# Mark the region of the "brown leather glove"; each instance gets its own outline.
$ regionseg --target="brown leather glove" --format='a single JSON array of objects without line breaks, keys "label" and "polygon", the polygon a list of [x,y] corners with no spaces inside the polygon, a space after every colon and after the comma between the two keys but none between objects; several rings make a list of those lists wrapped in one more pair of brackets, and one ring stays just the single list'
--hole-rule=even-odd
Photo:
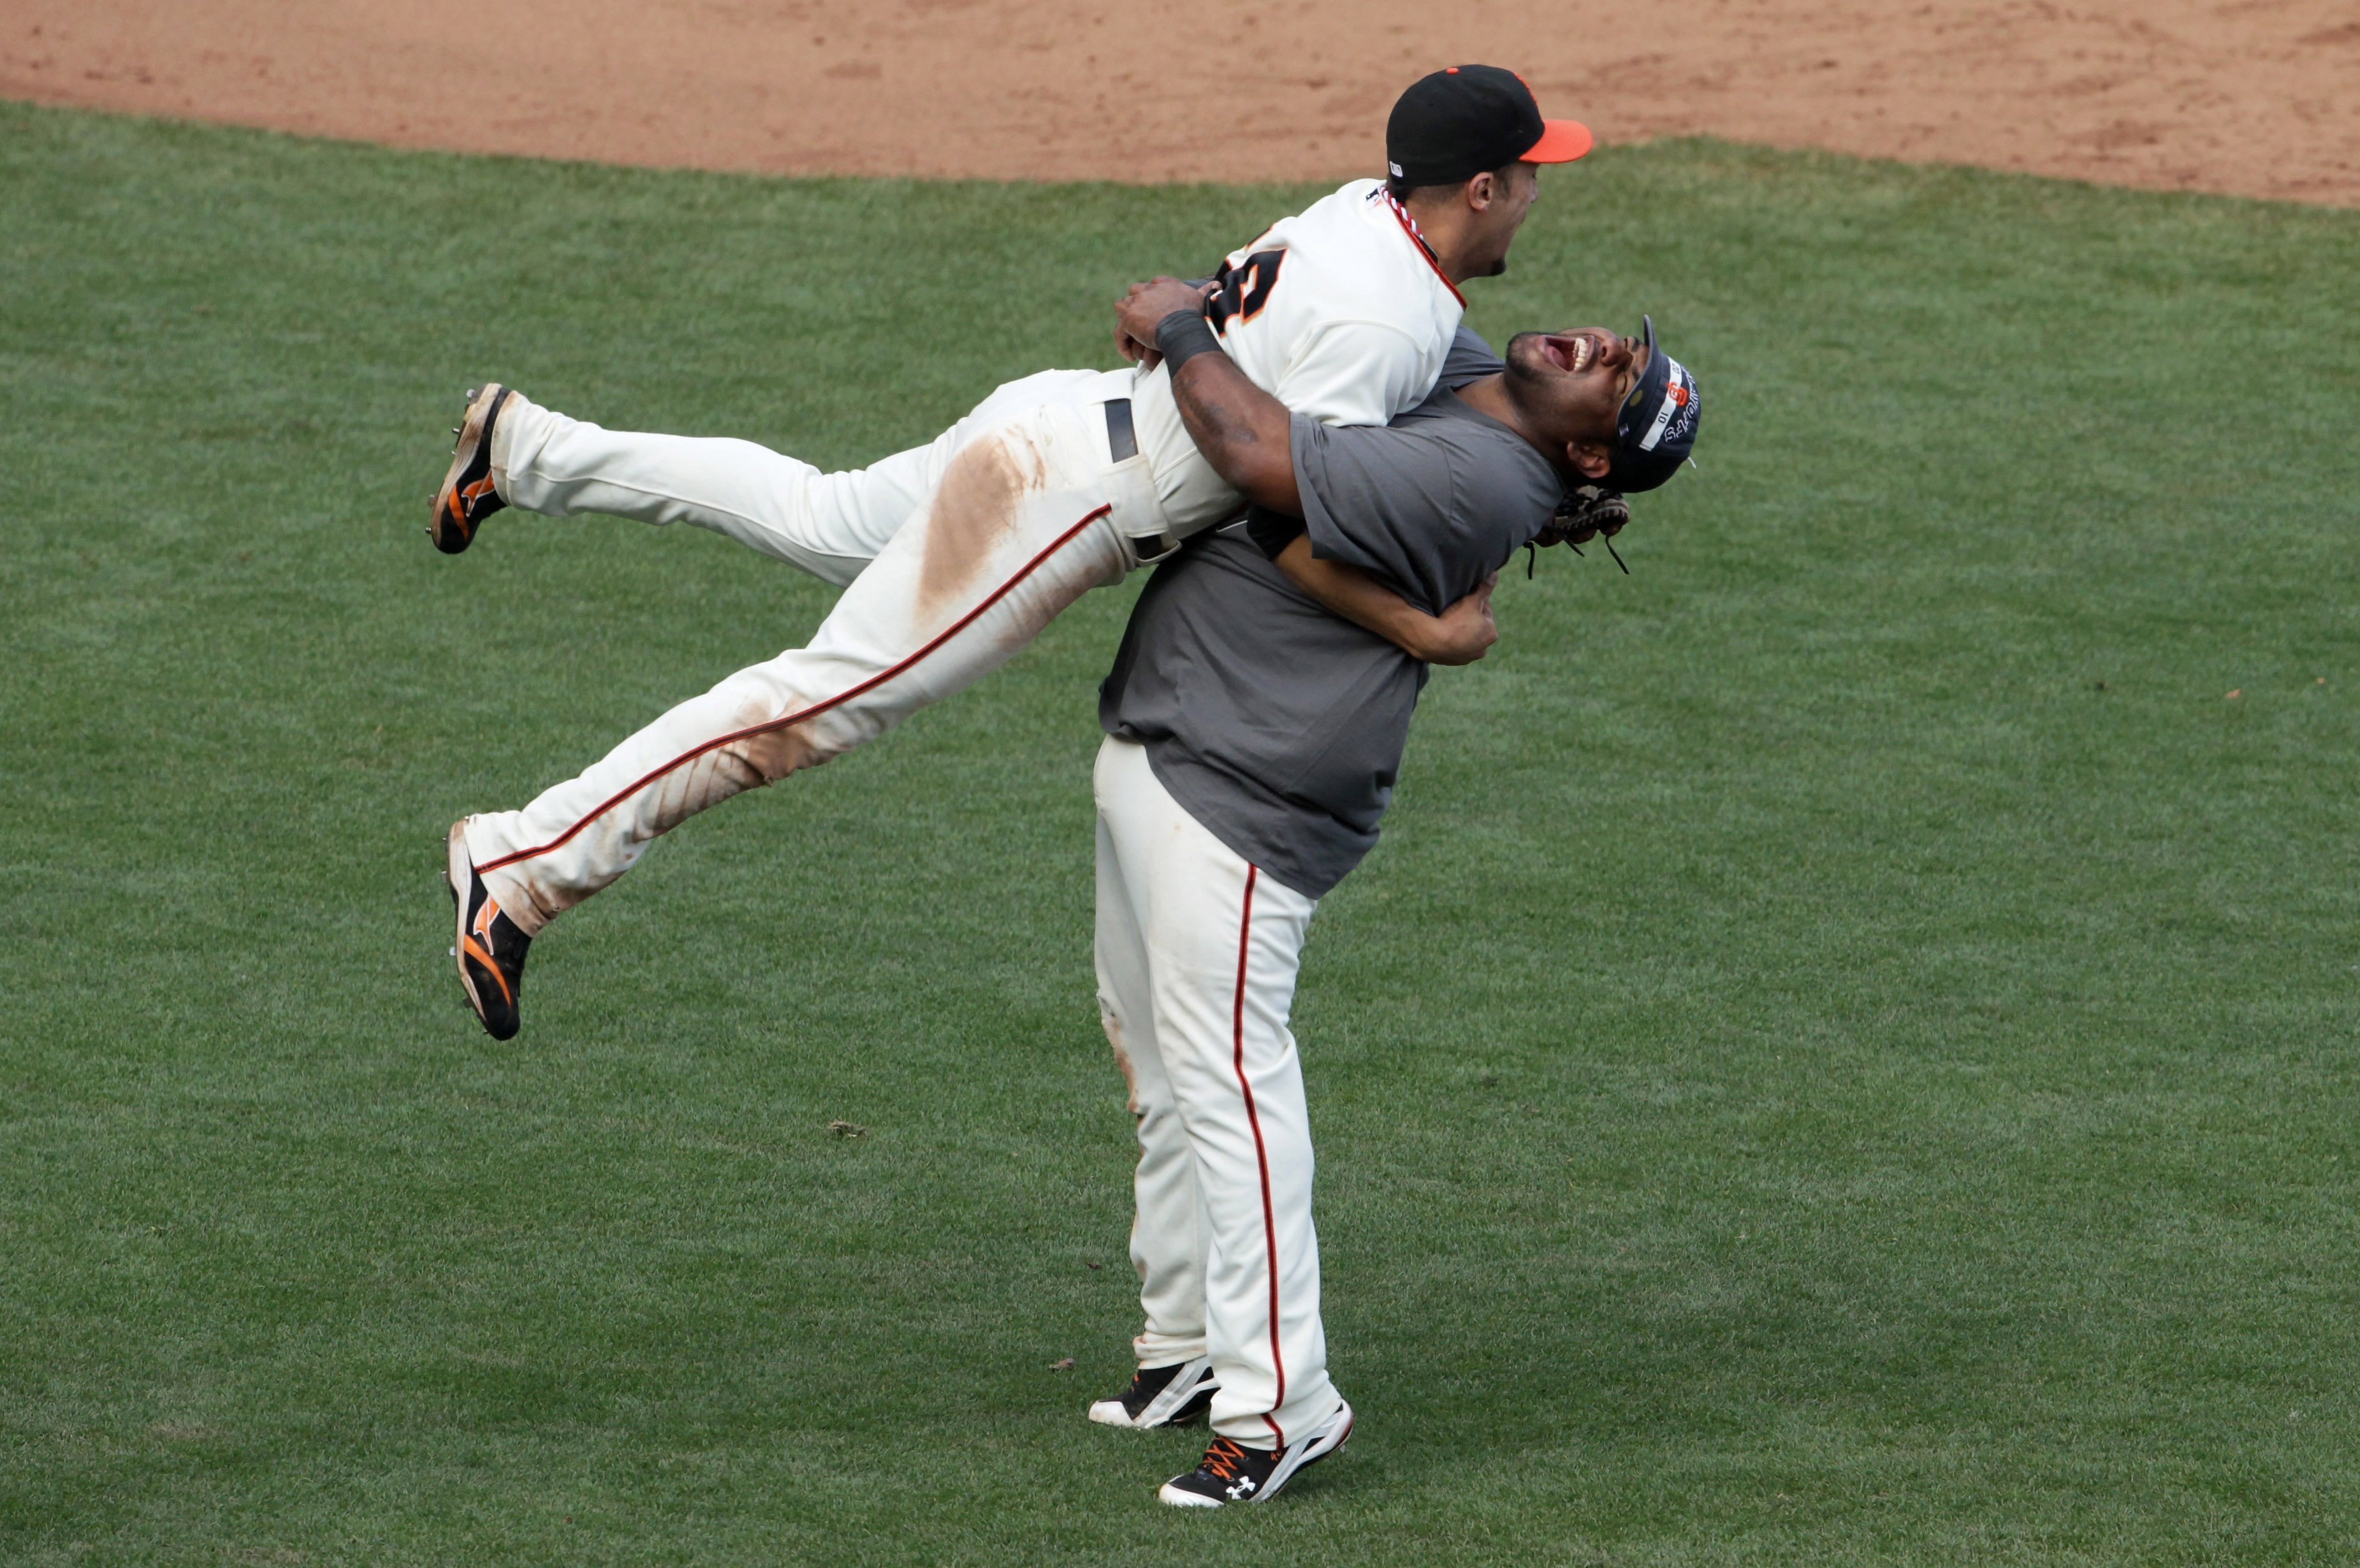
[{"label": "brown leather glove", "polygon": [[1568,492],[1550,524],[1534,540],[1543,548],[1563,543],[1578,546],[1601,535],[1611,539],[1630,522],[1630,511],[1622,494],[1597,485],[1586,485]]}]

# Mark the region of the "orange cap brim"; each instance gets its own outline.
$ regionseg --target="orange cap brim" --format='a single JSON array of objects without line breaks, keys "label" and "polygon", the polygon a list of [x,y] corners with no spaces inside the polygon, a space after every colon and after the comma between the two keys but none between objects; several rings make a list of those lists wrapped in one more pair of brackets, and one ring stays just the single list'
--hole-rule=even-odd
[{"label": "orange cap brim", "polygon": [[1593,138],[1588,127],[1579,123],[1568,120],[1545,120],[1543,136],[1523,157],[1522,160],[1535,163],[1561,163],[1579,159],[1592,149]]}]

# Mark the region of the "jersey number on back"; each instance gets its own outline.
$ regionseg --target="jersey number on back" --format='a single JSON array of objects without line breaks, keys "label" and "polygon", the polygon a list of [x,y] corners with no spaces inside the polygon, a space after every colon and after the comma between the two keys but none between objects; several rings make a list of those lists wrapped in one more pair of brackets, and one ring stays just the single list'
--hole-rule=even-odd
[{"label": "jersey number on back", "polygon": [[1281,248],[1250,254],[1242,267],[1233,267],[1225,261],[1216,277],[1218,287],[1207,301],[1205,313],[1217,332],[1226,333],[1232,321],[1249,322],[1263,309],[1275,284],[1286,252]]}]

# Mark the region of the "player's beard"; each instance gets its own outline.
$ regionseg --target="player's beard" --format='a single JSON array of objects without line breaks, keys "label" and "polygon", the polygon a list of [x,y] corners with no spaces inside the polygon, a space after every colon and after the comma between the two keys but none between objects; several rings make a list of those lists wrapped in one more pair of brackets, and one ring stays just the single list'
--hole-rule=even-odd
[{"label": "player's beard", "polygon": [[[1569,417],[1579,396],[1579,378],[1558,370],[1530,346],[1549,334],[1535,332],[1514,334],[1505,347],[1502,391],[1529,432],[1552,432],[1546,441],[1535,440],[1545,452],[1554,450],[1554,442],[1567,441],[1596,441],[1610,448],[1614,441],[1612,415],[1604,415],[1602,429],[1595,429],[1596,419],[1572,420]],[[1588,483],[1589,479],[1566,475],[1571,483]]]},{"label": "player's beard", "polygon": [[1519,416],[1537,429],[1546,428],[1552,392],[1559,374],[1554,367],[1536,364],[1538,356],[1530,351],[1530,343],[1546,335],[1538,332],[1522,332],[1511,337],[1502,356],[1505,366],[1502,389],[1510,404],[1518,411]]},{"label": "player's beard", "polygon": [[1519,345],[1546,335],[1539,332],[1527,332],[1515,334],[1510,339],[1503,355],[1506,377],[1513,387],[1527,390],[1536,390],[1546,384],[1556,372],[1553,366],[1546,372],[1535,368],[1530,354],[1519,355]]}]

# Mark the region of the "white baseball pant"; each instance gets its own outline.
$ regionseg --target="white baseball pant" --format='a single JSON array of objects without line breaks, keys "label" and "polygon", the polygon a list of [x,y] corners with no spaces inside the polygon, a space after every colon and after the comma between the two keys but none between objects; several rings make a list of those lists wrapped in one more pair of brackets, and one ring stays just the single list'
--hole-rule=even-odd
[{"label": "white baseball pant", "polygon": [[1215,1431],[1250,1447],[1274,1448],[1312,1431],[1341,1403],[1328,1376],[1312,1203],[1314,1160],[1300,1064],[1288,1020],[1304,940],[1317,902],[1265,877],[1193,819],[1156,779],[1142,746],[1109,738],[1096,764],[1097,833],[1096,956],[1104,1027],[1131,1081],[1141,1146],[1131,1257],[1142,1284],[1145,1327],[1134,1345],[1142,1366],[1161,1366],[1209,1354],[1220,1384],[1209,1412]]},{"label": "white baseball pant", "polygon": [[979,433],[1044,406],[1130,397],[1132,371],[1049,370],[1003,385],[934,441],[893,455],[864,470],[828,472],[750,441],[609,430],[544,408],[511,391],[495,428],[490,463],[497,493],[510,505],[554,517],[597,512],[661,526],[683,522],[717,531],[839,586],[849,584],[940,485],[952,458]]},{"label": "white baseball pant", "polygon": [[708,527],[834,581],[853,580],[808,645],[743,670],[659,717],[581,774],[545,791],[523,809],[467,818],[467,851],[496,898],[527,933],[622,876],[655,837],[732,795],[830,759],[999,668],[1086,590],[1118,581],[1139,561],[1132,536],[1154,536],[1164,527],[1145,459],[1113,459],[1103,403],[1127,395],[1131,373],[1053,372],[1006,386],[936,441],[856,473],[829,474],[748,442],[612,433],[512,399],[495,430],[494,482],[510,504],[555,514],[590,510]]}]

